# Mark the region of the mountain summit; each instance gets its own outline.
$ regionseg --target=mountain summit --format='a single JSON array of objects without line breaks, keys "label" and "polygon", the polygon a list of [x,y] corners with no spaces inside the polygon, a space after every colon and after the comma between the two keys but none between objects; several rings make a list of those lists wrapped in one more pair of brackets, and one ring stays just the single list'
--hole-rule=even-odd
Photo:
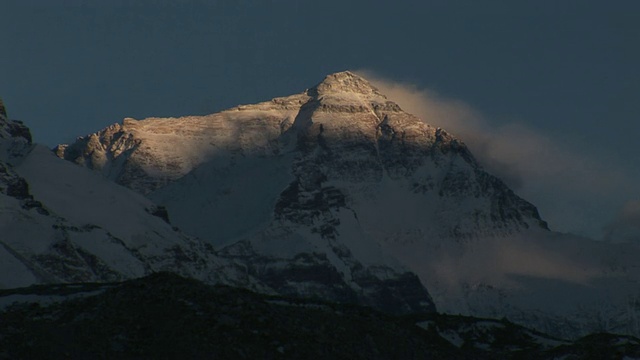
[{"label": "mountain summit", "polygon": [[380,98],[386,100],[386,96],[382,95],[378,90],[365,79],[349,71],[343,71],[326,76],[323,81],[307,91],[310,96],[316,96],[320,97],[333,94],[348,93],[358,94],[372,98]]}]

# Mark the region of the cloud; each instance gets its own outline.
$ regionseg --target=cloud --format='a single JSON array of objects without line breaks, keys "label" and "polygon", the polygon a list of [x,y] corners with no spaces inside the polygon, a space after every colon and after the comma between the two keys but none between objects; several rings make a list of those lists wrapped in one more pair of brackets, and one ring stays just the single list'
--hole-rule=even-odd
[{"label": "cloud", "polygon": [[399,104],[404,110],[417,116],[430,125],[443,128],[466,143],[474,155],[487,171],[499,177],[522,196],[539,207],[542,214],[556,230],[578,232],[583,235],[601,237],[603,228],[617,208],[637,192],[634,180],[610,159],[602,159],[585,149],[577,150],[568,146],[571,135],[551,136],[521,121],[498,124],[492,122],[479,111],[462,101],[444,97],[431,90],[386,79],[370,71],[359,69],[358,73],[367,79],[391,100]]},{"label": "cloud", "polygon": [[[563,235],[559,238],[545,237],[545,234],[538,234],[532,237],[515,235],[507,238],[488,238],[476,242],[465,244],[466,251],[459,251],[448,249],[436,255],[424,265],[423,276],[430,278],[428,272],[433,272],[439,279],[440,284],[450,290],[454,289],[461,283],[483,283],[509,287],[518,287],[523,284],[517,279],[522,277],[544,279],[587,285],[591,279],[601,274],[598,263],[598,251],[588,251],[576,257],[575,251],[577,243],[585,240],[568,235]],[[462,254],[457,256],[452,254]]]},{"label": "cloud", "polygon": [[606,234],[605,239],[609,241],[620,242],[633,242],[640,243],[640,200],[631,200],[626,203],[617,214],[616,218],[608,225],[606,227]]},{"label": "cloud", "polygon": [[635,228],[640,229],[640,200],[631,201],[627,202],[620,213],[618,219],[623,223]]}]

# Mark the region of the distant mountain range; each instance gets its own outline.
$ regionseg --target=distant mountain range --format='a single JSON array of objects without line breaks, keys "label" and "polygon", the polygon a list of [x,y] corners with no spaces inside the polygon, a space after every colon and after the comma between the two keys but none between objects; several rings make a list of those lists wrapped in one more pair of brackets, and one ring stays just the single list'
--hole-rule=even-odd
[{"label": "distant mountain range", "polygon": [[608,331],[640,336],[638,245],[631,243],[605,243],[551,231],[534,206],[518,196],[499,179],[485,171],[462,140],[406,112],[362,78],[348,71],[327,76],[321,83],[301,93],[253,105],[240,106],[211,115],[176,118],[128,119],[53,150],[32,144],[28,128],[0,113],[0,223],[2,227],[0,242],[0,286],[6,288],[57,282],[110,282],[141,277],[159,271],[169,271],[210,284],[225,284],[265,294],[364,305],[392,314],[445,313],[502,318],[563,338],[576,338],[595,331]]}]

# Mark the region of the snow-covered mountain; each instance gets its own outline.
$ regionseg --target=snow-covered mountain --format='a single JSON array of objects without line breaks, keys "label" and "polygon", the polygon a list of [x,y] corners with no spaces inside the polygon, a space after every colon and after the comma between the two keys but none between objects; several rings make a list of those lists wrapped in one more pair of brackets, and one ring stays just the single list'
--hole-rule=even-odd
[{"label": "snow-covered mountain", "polygon": [[[381,267],[361,271],[361,282],[348,282],[322,254],[308,253],[292,262],[272,257],[247,256],[247,250],[218,254],[210,243],[180,232],[170,224],[166,209],[141,195],[114,183],[91,171],[59,159],[49,149],[32,144],[28,128],[17,122],[8,121],[4,112],[1,118],[0,144],[5,150],[1,161],[2,201],[0,211],[2,271],[0,279],[0,288],[23,286],[34,283],[104,281],[112,281],[138,277],[157,271],[170,271],[212,283],[222,283],[254,289],[261,292],[316,296],[326,300],[359,303],[394,312],[433,311],[433,304],[428,293],[415,275],[402,268]],[[283,285],[273,271],[291,274]]]},{"label": "snow-covered mountain", "polygon": [[303,93],[253,105],[241,106],[204,117],[129,119],[55,149],[59,157],[85,166],[167,207],[174,225],[212,245],[220,255],[247,266],[247,272],[280,293],[354,299],[354,290],[382,302],[377,307],[395,307],[400,299],[408,299],[409,307],[430,306],[413,273],[428,288],[439,309],[453,313],[506,317],[548,332],[568,336],[606,329],[637,334],[638,267],[634,263],[640,252],[635,244],[608,244],[550,231],[534,206],[513,193],[503,182],[485,171],[461,140],[405,112],[362,78],[348,71],[334,74]]}]

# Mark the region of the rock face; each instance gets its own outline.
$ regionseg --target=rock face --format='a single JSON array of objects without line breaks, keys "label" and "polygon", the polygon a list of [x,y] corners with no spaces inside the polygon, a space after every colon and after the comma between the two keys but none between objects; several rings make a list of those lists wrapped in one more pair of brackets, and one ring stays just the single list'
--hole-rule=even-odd
[{"label": "rock face", "polygon": [[31,135],[29,130],[22,123],[8,120],[6,110],[2,99],[0,99],[0,193],[14,198],[20,200],[27,200],[32,198],[29,192],[28,183],[14,172],[11,162],[15,161],[17,157],[24,153],[27,148],[31,146]]},{"label": "rock face", "polygon": [[0,160],[10,162],[24,154],[31,145],[32,143],[32,137],[30,131],[22,122],[9,120],[5,106],[2,100],[0,98]]}]

